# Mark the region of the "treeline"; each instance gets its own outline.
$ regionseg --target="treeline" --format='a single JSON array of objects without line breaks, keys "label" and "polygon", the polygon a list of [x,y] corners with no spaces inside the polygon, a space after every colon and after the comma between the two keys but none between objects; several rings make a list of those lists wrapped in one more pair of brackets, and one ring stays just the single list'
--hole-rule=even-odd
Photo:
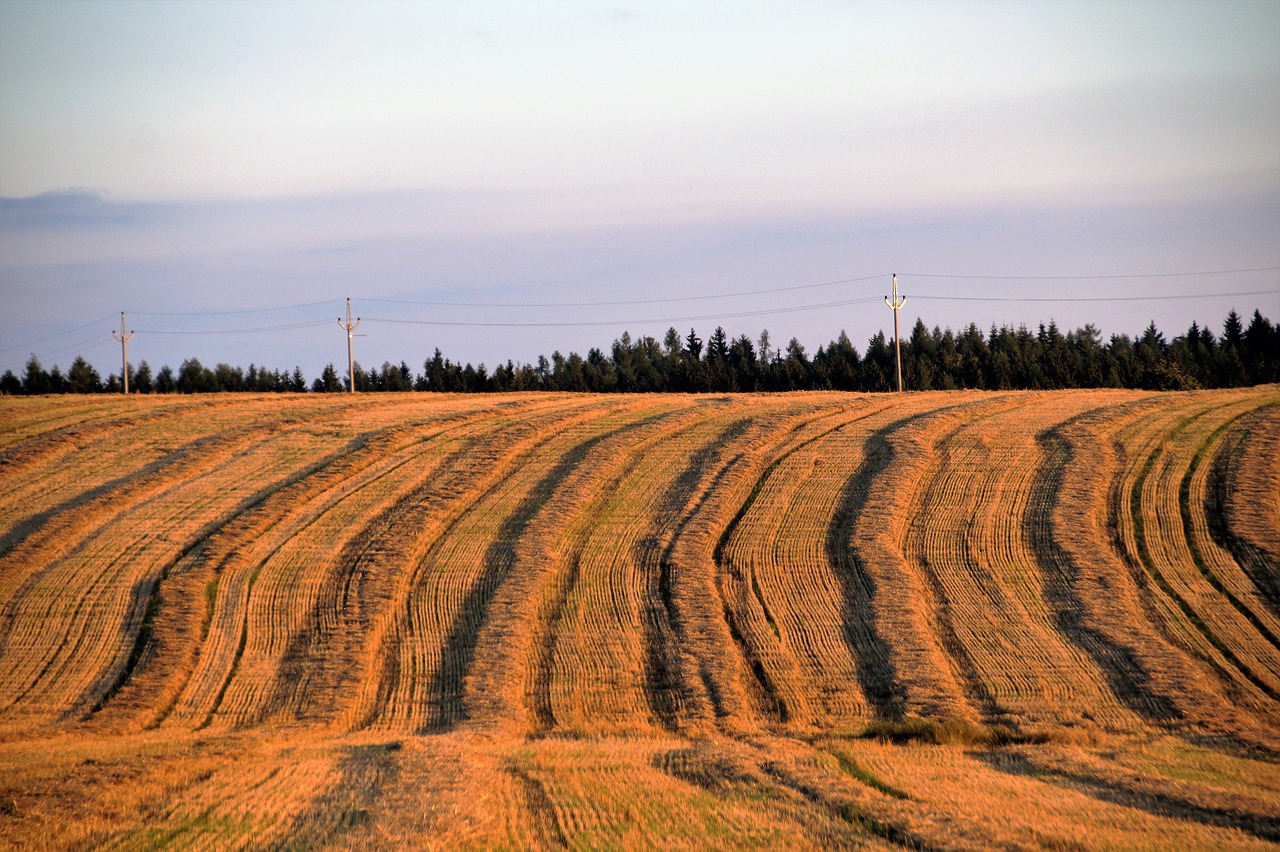
[{"label": "treeline", "polygon": [[[454,362],[437,350],[416,375],[405,361],[370,369],[355,365],[356,391],[510,392],[515,391],[633,392],[740,392],[810,390],[888,391],[897,386],[893,340],[878,332],[861,355],[845,334],[810,355],[796,338],[775,349],[766,330],[754,341],[746,335],[731,339],[718,327],[705,341],[692,329],[683,337],[672,327],[661,342],[649,335],[634,340],[625,332],[606,352],[594,347],[586,355],[554,353],[531,364],[509,361],[492,369]],[[1221,335],[1193,323],[1186,333],[1168,341],[1152,322],[1140,336],[1114,335],[1105,341],[1092,324],[1064,334],[1052,322],[1037,329],[992,326],[986,334],[973,323],[959,333],[927,327],[920,319],[902,343],[902,383],[909,390],[989,389],[1051,389],[1105,387],[1168,390],[1245,386],[1280,381],[1280,329],[1256,310],[1247,328],[1234,310],[1226,317]],[[129,390],[144,393],[261,392],[339,392],[347,390],[347,379],[330,363],[309,386],[299,367],[290,372],[251,367],[247,371],[221,363],[210,370],[192,357],[174,371],[166,365],[153,375],[145,360],[129,372]],[[105,380],[80,356],[65,375],[56,367],[47,373],[33,355],[21,377],[8,370],[0,379],[0,393],[18,394],[119,392],[121,378],[113,373]]]},{"label": "treeline", "polygon": [[[282,392],[306,392],[309,388],[299,366],[292,371],[271,370],[251,364],[248,370],[220,363],[213,369],[203,366],[195,357],[183,362],[177,372],[167,365],[154,373],[145,359],[136,367],[129,365],[128,384],[130,392],[145,393]],[[56,365],[47,372],[34,354],[28,361],[22,377],[18,377],[10,370],[0,376],[0,393],[15,395],[101,393],[121,393],[122,387],[120,375],[112,373],[104,380],[98,371],[81,356],[75,358],[66,374]]]}]

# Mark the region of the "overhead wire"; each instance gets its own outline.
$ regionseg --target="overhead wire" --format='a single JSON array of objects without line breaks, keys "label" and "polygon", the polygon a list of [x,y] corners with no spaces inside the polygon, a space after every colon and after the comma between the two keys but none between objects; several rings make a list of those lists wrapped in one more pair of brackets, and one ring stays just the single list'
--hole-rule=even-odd
[{"label": "overhead wire", "polygon": [[302,322],[260,327],[224,329],[198,330],[173,330],[137,329],[138,333],[164,335],[201,335],[234,334],[272,332],[330,325],[330,320],[312,320]]},{"label": "overhead wire", "polygon": [[1096,275],[1056,275],[1052,276],[1020,275],[975,275],[912,273],[897,273],[903,277],[920,278],[976,280],[1019,280],[1034,281],[1115,280],[1151,278],[1199,277],[1203,276],[1280,271],[1280,266],[1200,271],[1151,273],[1135,273]]},{"label": "overhead wire", "polygon": [[[196,317],[241,315],[291,310],[333,303],[341,303],[336,299],[324,300],[263,308],[242,309],[222,311],[172,312],[142,311],[127,311],[127,315],[133,317]],[[305,327],[309,324],[319,325],[328,321],[315,320],[308,323],[303,323],[254,329],[242,329],[223,331],[140,329],[144,334],[209,334],[283,330],[295,327]],[[53,340],[110,320],[114,318],[114,314],[91,321],[71,329],[21,344],[0,347],[0,354],[37,346],[42,343]]]},{"label": "overhead wire", "polygon": [[1071,297],[985,297],[916,295],[912,298],[920,300],[945,301],[1000,302],[1096,302],[1103,301],[1116,302],[1181,300],[1280,294],[1280,289],[1237,291],[1233,292],[1148,296]]},{"label": "overhead wire", "polygon": [[96,335],[76,343],[63,345],[53,350],[38,354],[32,353],[40,362],[52,361],[63,356],[74,354],[81,355],[88,351],[93,351],[102,346],[111,342],[111,338],[105,335]]},{"label": "overhead wire", "polygon": [[[878,302],[876,297],[864,297],[795,306],[677,316],[607,320],[500,321],[364,317],[368,322],[448,327],[527,328],[623,326],[705,321],[788,314]],[[362,298],[363,303],[433,307],[505,309],[616,307],[697,302],[801,291],[885,279],[889,274],[880,274],[719,294],[608,300],[541,302],[483,302]],[[1280,288],[1140,296],[1111,295],[1087,296],[966,296],[924,293],[906,294],[914,300],[928,301],[1028,303],[1091,303],[1168,301],[1241,297],[1280,294]],[[904,279],[987,281],[1077,281],[1187,278],[1279,272],[1280,266],[1229,269],[1093,275],[991,275],[923,273],[898,273]],[[158,335],[219,335],[269,333],[325,326],[330,320],[320,319],[245,328],[202,329],[142,328],[139,333]],[[337,298],[284,305],[217,311],[164,312],[160,311],[127,312],[134,317],[209,317],[263,314],[341,303]],[[20,344],[13,344],[0,348],[0,353],[8,353],[62,338],[111,319],[109,315],[58,333]],[[42,356],[47,359],[87,346],[108,342],[96,335],[77,343],[64,345]]]},{"label": "overhead wire", "polygon": [[341,299],[328,299],[317,301],[270,307],[215,311],[180,312],[130,311],[129,315],[138,316],[176,317],[197,316],[223,316],[265,313],[303,308],[335,303],[340,304]]},{"label": "overhead wire", "polygon": [[364,321],[398,324],[441,326],[517,328],[552,327],[586,327],[616,325],[646,325],[679,322],[726,319],[792,313],[875,302],[880,299],[873,297],[837,301],[792,307],[677,317],[653,318],[632,318],[624,320],[558,321],[537,322],[533,321],[507,322],[477,321],[423,320],[397,318],[363,317]]},{"label": "overhead wire", "polygon": [[[501,321],[388,318],[366,317],[368,321],[432,326],[513,328],[528,327],[583,327],[632,324],[643,325],[671,322],[700,321],[791,313],[879,301],[875,298],[861,298],[794,307],[718,313],[690,316],[619,320]],[[606,307],[700,301],[795,291],[882,279],[889,275],[881,274],[799,285],[751,290],[727,294],[623,300],[544,302],[477,302],[381,299],[367,298],[360,300],[366,303],[425,306],[429,307],[504,308],[523,308]],[[1113,275],[1037,276],[944,275],[924,273],[904,273],[901,277],[966,280],[1105,280],[1191,277],[1280,271],[1280,266],[1232,269],[1155,273],[1136,273]],[[1219,293],[1151,296],[1043,297],[972,297],[937,295],[916,295],[915,299],[939,301],[1047,302],[1153,301],[1265,295],[1280,291],[1274,290],[1250,290]]]},{"label": "overhead wire", "polygon": [[35,346],[42,343],[72,334],[76,332],[107,321],[113,318],[113,314],[108,316],[89,322],[77,327],[22,344],[11,345],[4,347],[0,347],[0,353],[5,353],[16,350]]},{"label": "overhead wire", "polygon": [[583,307],[608,307],[711,300],[787,292],[868,281],[888,277],[884,274],[806,284],[719,294],[642,299],[574,302],[528,302],[524,303],[504,302],[500,303],[480,302],[398,300],[363,298],[362,302],[440,307],[534,308]]}]

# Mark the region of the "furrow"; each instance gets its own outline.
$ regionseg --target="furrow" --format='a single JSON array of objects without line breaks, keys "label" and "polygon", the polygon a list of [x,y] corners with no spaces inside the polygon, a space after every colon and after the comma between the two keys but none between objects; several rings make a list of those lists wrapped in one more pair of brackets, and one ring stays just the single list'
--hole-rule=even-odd
[{"label": "furrow", "polygon": [[[1155,724],[1166,724],[1180,717],[1178,709],[1156,688],[1140,654],[1127,638],[1108,630],[1098,614],[1100,600],[1088,593],[1089,566],[1080,564],[1073,555],[1091,546],[1090,531],[1086,518],[1081,517],[1074,498],[1080,489],[1072,474],[1092,463],[1092,458],[1079,459],[1080,446],[1064,436],[1064,431],[1083,419],[1096,416],[1097,409],[1044,430],[1037,435],[1043,457],[1023,521],[1025,535],[1040,571],[1045,601],[1052,612],[1057,630],[1073,645],[1089,656],[1106,682],[1113,698],[1103,703],[1106,708],[1119,701],[1129,712]],[[1101,712],[1097,707],[1081,704],[1082,720],[1124,730],[1134,728],[1134,723],[1124,712]],[[1083,548],[1070,546],[1083,540]]]},{"label": "furrow", "polygon": [[[5,704],[20,700],[27,709],[58,706],[62,713],[77,714],[98,701],[127,665],[158,579],[182,550],[184,541],[199,528],[202,519],[225,517],[254,495],[253,478],[244,476],[248,470],[267,478],[286,477],[297,460],[288,443],[272,440],[282,423],[260,422],[202,442],[182,462],[142,479],[117,498],[124,506],[88,506],[57,525],[67,541],[57,542],[42,533],[40,542],[27,542],[0,562],[32,559],[37,567],[7,603],[0,657],[10,661],[13,676],[4,682]],[[66,525],[84,525],[73,538]],[[68,596],[67,588],[80,590]]]},{"label": "furrow", "polygon": [[1236,423],[1228,432],[1219,450],[1214,454],[1207,480],[1204,506],[1209,530],[1215,543],[1234,558],[1272,614],[1280,617],[1280,573],[1274,569],[1280,562],[1280,406],[1268,402]]},{"label": "furrow", "polygon": [[[526,695],[537,679],[538,643],[556,635],[545,632],[555,620],[555,592],[539,613],[535,603],[543,598],[538,587],[545,574],[554,571],[555,560],[548,558],[547,545],[536,540],[538,518],[566,492],[572,493],[576,479],[594,479],[595,471],[585,470],[596,449],[650,421],[654,414],[640,407],[629,407],[614,417],[601,419],[572,439],[561,443],[544,459],[551,467],[542,467],[543,458],[524,466],[521,476],[536,474],[519,493],[495,493],[468,518],[469,525],[487,526],[490,518],[497,522],[496,534],[487,543],[478,566],[473,567],[465,551],[445,546],[435,566],[442,579],[462,579],[466,589],[441,647],[441,661],[430,684],[437,714],[432,727],[447,728],[466,722],[472,729],[519,731],[528,728]],[[529,628],[542,622],[544,632],[539,637]],[[562,583],[574,578],[563,574]]]},{"label": "furrow", "polygon": [[[555,434],[570,426],[588,422],[578,418],[559,417],[538,429],[511,430],[510,435],[501,435],[490,450],[495,453],[495,461],[501,456],[501,466],[509,473],[539,449],[550,434]],[[394,673],[402,667],[404,651],[414,651],[416,643],[410,645],[397,641],[395,654],[389,655],[378,705],[381,712],[394,714],[398,708],[388,704],[396,695],[398,690],[418,690],[426,686],[422,682],[410,683],[398,683]],[[495,692],[484,691],[490,709],[509,706],[509,700],[505,701],[522,681],[518,668],[508,669],[503,667],[502,683],[495,684]],[[500,483],[500,479],[493,479],[484,489],[476,491],[474,498],[467,501],[466,509],[450,521],[449,530],[456,530],[481,501],[493,493]],[[478,628],[474,643],[468,648],[463,637],[456,633],[448,637],[455,642],[453,649],[454,654],[469,654],[476,659],[483,659],[483,638],[480,631],[489,627],[486,615],[484,628]],[[470,718],[486,715],[485,708],[473,706],[466,695],[465,680],[476,677],[470,671],[463,677],[462,716]],[[426,561],[426,554],[445,540],[443,536],[431,539],[431,545],[406,562],[422,564]],[[509,540],[519,537],[519,533],[504,532],[501,526],[498,531],[500,539]],[[505,641],[500,643],[499,652],[517,654]],[[501,609],[501,603],[492,601],[480,608],[486,610],[490,608]],[[510,714],[497,710],[495,715],[504,719]],[[470,466],[474,459],[463,459],[463,465]],[[485,565],[495,565],[491,559],[486,558]],[[502,447],[507,440],[511,442],[509,446]],[[447,649],[441,649],[442,657]],[[485,470],[492,465],[482,466]],[[496,587],[493,594],[498,595]]]},{"label": "furrow", "polygon": [[585,734],[646,732],[675,723],[671,714],[655,715],[654,705],[679,703],[672,683],[654,684],[654,665],[664,665],[671,648],[660,633],[664,622],[654,622],[660,592],[641,549],[648,527],[669,491],[690,446],[698,446],[707,434],[729,442],[735,429],[722,405],[682,405],[676,413],[600,446],[584,464],[590,473],[565,489],[533,529],[553,561],[568,562],[574,579],[555,590],[535,659],[531,707],[540,708],[540,731],[559,730]]},{"label": "furrow", "polygon": [[[504,409],[499,417],[488,411],[452,436],[448,445],[427,447],[395,466],[393,500],[378,501],[383,510],[353,536],[345,532],[353,526],[336,518],[323,529],[318,526],[307,534],[312,546],[338,553],[315,583],[316,595],[294,607],[307,613],[293,628],[263,711],[275,718],[346,725],[361,689],[360,674],[379,638],[377,626],[386,622],[396,586],[438,533],[450,507],[476,480],[490,473],[504,449],[544,424],[555,423],[565,416],[564,404],[555,401],[543,406],[516,405]],[[335,534],[342,537],[330,545],[322,543]],[[368,505],[368,496],[361,495],[357,505]],[[282,582],[289,584],[288,573],[281,572]],[[379,482],[378,491],[385,492],[388,486]]]},{"label": "furrow", "polygon": [[1100,633],[1118,651],[1109,655],[1112,688],[1134,690],[1119,697],[1146,719],[1176,728],[1196,726],[1219,732],[1244,732],[1262,744],[1270,739],[1251,716],[1224,693],[1220,673],[1204,662],[1204,652],[1215,653],[1155,583],[1139,559],[1134,533],[1132,498],[1134,485],[1158,445],[1195,402],[1195,397],[1182,397],[1177,405],[1170,405],[1167,397],[1135,396],[1135,400],[1118,415],[1104,410],[1064,425],[1058,433],[1072,458],[1052,513],[1056,545],[1072,579],[1072,590],[1082,609],[1081,624]]},{"label": "furrow", "polygon": [[848,727],[869,715],[866,693],[853,685],[861,685],[875,652],[861,639],[875,635],[866,610],[851,606],[860,577],[847,562],[848,549],[837,529],[847,535],[852,512],[838,509],[844,489],[863,460],[860,453],[867,420],[876,420],[890,404],[863,400],[797,426],[805,436],[774,460],[755,484],[751,494],[722,535],[716,554],[723,568],[737,575],[738,612],[756,611],[768,629],[752,631],[762,668],[784,693],[789,725],[807,728],[823,723]]},{"label": "furrow", "polygon": [[[226,606],[218,644],[203,671],[198,670],[191,701],[183,708],[184,714],[205,713],[205,724],[246,725],[274,717],[284,721],[304,721],[301,697],[311,693],[324,696],[310,715],[315,722],[332,716],[343,701],[334,694],[333,674],[345,682],[350,672],[329,670],[328,675],[307,663],[313,643],[322,646],[326,640],[312,629],[322,626],[307,617],[330,588],[335,595],[351,571],[351,563],[342,561],[349,545],[375,529],[385,541],[388,508],[397,522],[396,504],[409,499],[416,485],[438,475],[441,449],[457,445],[442,457],[456,468],[464,446],[480,444],[504,423],[488,414],[463,419],[458,429],[430,427],[406,456],[372,467],[366,476],[354,478],[343,487],[321,496],[320,503],[293,511],[287,523],[274,525],[270,535],[255,541],[255,556],[234,562],[235,571],[220,571],[219,610]],[[397,547],[412,554],[418,538],[396,535]],[[337,641],[360,643],[357,637],[341,636]],[[420,468],[411,463],[419,456],[426,461]],[[406,527],[415,528],[415,519],[408,518]]]},{"label": "furrow", "polygon": [[856,476],[870,490],[860,503],[851,541],[851,557],[865,572],[875,593],[870,602],[879,633],[889,641],[889,663],[895,679],[888,691],[882,679],[886,668],[877,660],[866,661],[879,669],[876,703],[896,717],[898,712],[930,718],[978,721],[972,701],[989,704],[955,633],[948,607],[931,567],[908,556],[907,537],[928,522],[919,505],[937,467],[937,446],[970,418],[1001,412],[1015,404],[1012,397],[962,394],[949,407],[918,407],[918,399],[905,403],[904,416],[866,437],[864,461]]},{"label": "furrow", "polygon": [[[452,725],[462,717],[462,684],[478,627],[501,570],[501,548],[509,547],[512,531],[521,521],[512,519],[511,508],[520,506],[521,495],[547,471],[546,460],[556,458],[601,421],[626,416],[626,405],[616,400],[607,406],[583,405],[543,424],[526,424],[513,432],[511,443],[495,453],[491,464],[456,497],[448,502],[448,511],[431,534],[420,541],[414,556],[402,567],[390,600],[371,632],[370,659],[359,697],[347,713],[348,724],[412,731]],[[525,516],[537,509],[526,504]]]},{"label": "furrow", "polygon": [[143,416],[157,408],[176,408],[191,404],[180,397],[170,397],[161,402],[138,399],[123,400],[120,396],[64,396],[55,406],[40,398],[10,398],[0,412],[0,467],[33,453],[39,454],[62,443],[62,439],[68,435],[115,422],[128,421],[141,412]]},{"label": "furrow", "polygon": [[1246,637],[1255,634],[1238,606],[1233,608],[1220,587],[1205,581],[1213,576],[1203,564],[1196,565],[1196,554],[1188,548],[1189,532],[1185,525],[1188,478],[1194,456],[1210,442],[1218,417],[1229,421],[1253,406],[1247,398],[1242,403],[1216,404],[1194,410],[1170,424],[1161,444],[1151,446],[1133,478],[1126,506],[1129,556],[1147,572],[1156,587],[1172,604],[1181,621],[1194,629],[1183,631],[1197,651],[1220,673],[1238,699],[1255,705],[1241,679],[1273,700],[1280,699],[1280,658],[1274,645],[1258,644],[1250,648]]},{"label": "furrow", "polygon": [[[1213,465],[1204,463],[1206,458],[1219,456],[1228,441],[1228,434],[1239,429],[1240,424],[1256,420],[1260,409],[1251,409],[1240,413],[1218,426],[1197,451],[1187,467],[1179,487],[1179,500],[1186,543],[1192,562],[1208,584],[1228,601],[1271,647],[1270,652],[1280,648],[1280,620],[1269,609],[1249,576],[1211,534],[1212,516],[1219,510],[1209,483]],[[1272,660],[1270,665],[1259,658],[1259,666],[1280,673],[1280,661]],[[1221,526],[1220,514],[1216,525]]]},{"label": "furrow", "polygon": [[742,424],[742,435],[730,445],[709,447],[709,454],[696,465],[702,470],[683,518],[663,554],[659,586],[670,588],[669,620],[676,628],[680,651],[678,662],[685,702],[681,730],[721,730],[735,735],[756,732],[761,724],[776,725],[785,722],[792,712],[787,702],[798,709],[803,704],[789,670],[795,665],[779,648],[767,604],[758,594],[758,584],[724,558],[724,548],[738,519],[748,510],[764,476],[779,457],[824,428],[816,422],[836,415],[848,397],[832,394],[777,401]]},{"label": "furrow", "polygon": [[[464,427],[483,415],[445,409],[435,412],[438,419],[393,424],[347,438],[347,443],[299,470],[297,474],[258,493],[235,516],[205,530],[191,542],[170,571],[169,588],[154,631],[156,640],[167,649],[161,660],[146,667],[137,689],[127,691],[123,704],[143,707],[149,691],[156,694],[150,724],[159,724],[176,708],[180,719],[208,715],[191,704],[198,693],[207,695],[212,687],[189,683],[212,677],[218,666],[210,668],[224,637],[216,631],[209,637],[220,595],[234,593],[255,557],[265,560],[264,549],[305,532],[322,517],[340,525],[349,517],[335,507],[367,504],[370,512],[380,505],[377,488],[407,474],[410,463],[431,452],[433,438]],[[343,530],[341,534],[350,535],[356,530]]]},{"label": "furrow", "polygon": [[920,566],[939,608],[939,629],[987,722],[1014,727],[1082,723],[1078,708],[1085,705],[1111,716],[1121,709],[1105,700],[1111,696],[1102,676],[1088,658],[1063,641],[1045,604],[1046,596],[1025,535],[1026,517],[1037,473],[1044,460],[1034,435],[1097,405],[1095,394],[1058,394],[1051,404],[1041,395],[1018,395],[1015,408],[982,413],[967,419],[937,443],[934,465],[924,481],[903,546],[908,560]]}]

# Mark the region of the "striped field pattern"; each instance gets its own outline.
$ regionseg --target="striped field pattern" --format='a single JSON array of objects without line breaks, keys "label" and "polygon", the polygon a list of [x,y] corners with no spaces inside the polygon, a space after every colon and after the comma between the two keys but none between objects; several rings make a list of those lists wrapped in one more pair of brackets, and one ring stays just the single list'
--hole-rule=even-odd
[{"label": "striped field pattern", "polygon": [[0,847],[47,848],[494,847],[1244,848],[1280,843],[1280,387],[1172,394],[1108,391],[688,396],[451,395],[0,398]]}]

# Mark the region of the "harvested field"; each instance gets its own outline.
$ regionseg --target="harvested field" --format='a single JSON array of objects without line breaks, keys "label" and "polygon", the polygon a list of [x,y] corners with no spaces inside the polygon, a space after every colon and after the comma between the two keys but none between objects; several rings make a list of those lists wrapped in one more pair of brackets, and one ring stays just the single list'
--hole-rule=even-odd
[{"label": "harvested field", "polygon": [[566,847],[1249,848],[1280,842],[1280,387],[1170,394],[1123,391],[719,396],[446,395],[0,398],[0,845],[20,848],[259,847]]}]

